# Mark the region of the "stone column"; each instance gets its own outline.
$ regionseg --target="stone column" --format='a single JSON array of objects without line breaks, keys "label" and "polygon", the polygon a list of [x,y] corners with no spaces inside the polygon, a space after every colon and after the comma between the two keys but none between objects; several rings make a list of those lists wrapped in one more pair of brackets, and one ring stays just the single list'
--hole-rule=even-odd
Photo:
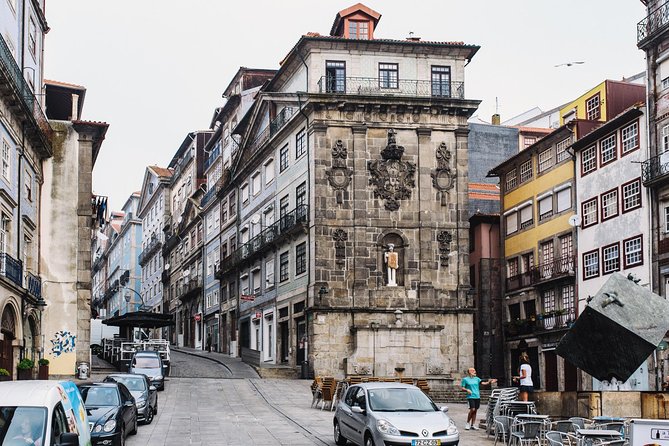
[{"label": "stone column", "polygon": [[[360,125],[351,127],[353,135],[353,142],[351,150],[354,164],[352,192],[353,198],[353,222],[366,222],[369,198],[369,175],[367,169],[367,160],[370,158],[366,140],[367,130],[367,125]],[[363,255],[367,252],[366,225],[361,227],[355,226],[352,233],[353,243],[353,306],[369,306],[369,270],[366,264],[367,256]]]}]

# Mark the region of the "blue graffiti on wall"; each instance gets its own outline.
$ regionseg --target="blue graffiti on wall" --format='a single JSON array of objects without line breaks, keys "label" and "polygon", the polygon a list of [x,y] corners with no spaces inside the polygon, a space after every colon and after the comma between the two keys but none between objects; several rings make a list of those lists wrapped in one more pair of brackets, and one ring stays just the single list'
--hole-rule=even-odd
[{"label": "blue graffiti on wall", "polygon": [[56,357],[60,356],[62,353],[66,353],[74,351],[76,342],[76,336],[68,331],[60,331],[56,332],[54,338],[50,340],[52,345],[51,349],[51,353]]}]

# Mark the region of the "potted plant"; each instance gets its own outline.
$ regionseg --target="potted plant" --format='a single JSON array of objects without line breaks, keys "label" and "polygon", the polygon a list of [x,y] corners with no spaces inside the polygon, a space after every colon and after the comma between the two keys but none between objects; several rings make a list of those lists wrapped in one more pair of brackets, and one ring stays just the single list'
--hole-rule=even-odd
[{"label": "potted plant", "polygon": [[42,358],[38,360],[39,369],[38,370],[38,379],[43,380],[48,380],[49,370],[49,360],[45,358]]},{"label": "potted plant", "polygon": [[24,358],[17,364],[18,374],[18,380],[29,380],[33,379],[33,375],[34,361],[28,358]]},{"label": "potted plant", "polygon": [[10,373],[7,369],[1,368],[0,369],[0,381],[10,381],[11,379]]}]

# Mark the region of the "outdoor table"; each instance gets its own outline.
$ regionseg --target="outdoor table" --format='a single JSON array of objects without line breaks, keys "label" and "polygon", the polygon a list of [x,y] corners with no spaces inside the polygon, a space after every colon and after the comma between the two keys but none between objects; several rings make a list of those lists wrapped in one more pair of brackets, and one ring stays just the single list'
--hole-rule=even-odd
[{"label": "outdoor table", "polygon": [[587,441],[597,438],[614,439],[619,439],[624,436],[619,431],[607,429],[577,429],[577,433],[579,437],[583,438],[584,444],[591,444]]},{"label": "outdoor table", "polygon": [[515,418],[519,418],[534,420],[539,421],[543,420],[547,420],[549,417],[549,415],[537,414],[526,413],[523,413],[515,415]]},{"label": "outdoor table", "polygon": [[593,421],[599,423],[620,422],[624,422],[626,419],[623,417],[602,416],[595,416],[597,417],[593,417]]}]

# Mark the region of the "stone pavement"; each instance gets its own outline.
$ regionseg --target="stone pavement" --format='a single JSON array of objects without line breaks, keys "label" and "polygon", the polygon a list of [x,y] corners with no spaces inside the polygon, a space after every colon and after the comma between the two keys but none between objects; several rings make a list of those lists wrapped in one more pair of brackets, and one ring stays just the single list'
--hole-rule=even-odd
[{"label": "stone pavement", "polygon": [[236,378],[259,378],[259,376],[255,369],[242,361],[241,358],[235,358],[223,353],[209,352],[197,349],[186,347],[173,347],[172,345],[171,350],[193,356],[197,356],[203,358],[216,362],[222,365],[230,371],[231,377]]}]

